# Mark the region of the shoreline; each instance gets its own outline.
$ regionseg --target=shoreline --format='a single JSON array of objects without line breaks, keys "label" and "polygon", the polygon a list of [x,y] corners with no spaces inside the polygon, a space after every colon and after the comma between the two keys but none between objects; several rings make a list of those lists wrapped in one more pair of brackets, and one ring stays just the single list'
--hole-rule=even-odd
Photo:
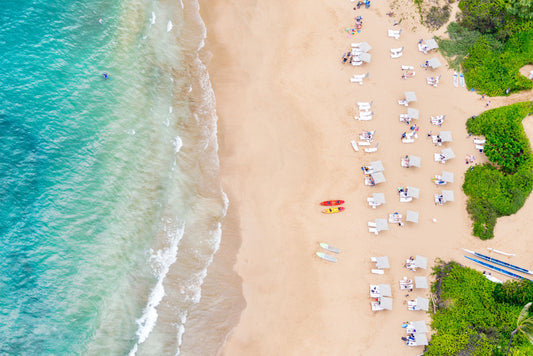
[{"label": "shoreline", "polygon": [[[431,38],[425,28],[404,22],[401,40],[386,38],[386,31],[393,22],[384,14],[390,9],[388,4],[372,4],[371,8],[355,12],[364,16],[365,25],[358,37],[347,37],[343,29],[351,24],[354,13],[351,2],[331,4],[324,1],[309,8],[306,3],[276,4],[229,3],[200,6],[207,28],[207,48],[213,55],[208,67],[217,102],[222,187],[230,199],[228,214],[232,214],[238,227],[230,232],[240,236],[240,242],[233,242],[231,247],[237,247],[234,270],[242,279],[242,290],[246,305],[235,328],[231,331],[220,354],[314,354],[351,352],[355,354],[382,353],[394,348],[397,355],[419,354],[421,347],[410,348],[400,343],[402,320],[430,319],[425,313],[408,312],[404,305],[409,298],[429,294],[415,290],[407,299],[397,287],[403,275],[430,276],[434,258],[451,259],[475,268],[462,258],[462,247],[480,251],[487,246],[504,249],[510,242],[500,240],[501,230],[516,230],[516,219],[500,218],[497,225],[497,237],[487,242],[471,236],[470,218],[465,210],[465,197],[461,188],[465,166],[463,157],[476,151],[463,126],[467,118],[486,110],[478,95],[452,86],[452,71],[444,68],[446,62],[439,53],[424,55],[415,48],[419,37]],[[399,142],[404,125],[398,122],[398,115],[406,110],[395,103],[405,91],[415,90],[419,99],[413,106],[421,112],[419,138],[412,146]],[[404,213],[406,209],[420,211],[420,223],[400,228],[390,225],[388,231],[377,237],[366,232],[366,221],[384,217],[395,210]],[[432,161],[433,153],[445,147],[435,148],[424,136],[430,130],[452,130],[454,141],[450,144],[457,157],[444,166]],[[393,289],[394,311],[371,313],[367,287],[372,283],[390,283]],[[433,205],[432,195],[439,190],[429,179],[443,169],[455,172],[455,182],[443,189],[453,189],[456,201],[440,208]],[[361,67],[343,66],[340,59],[352,41],[366,41],[372,45],[372,62]],[[383,160],[387,182],[374,188],[364,186],[359,167],[375,160]],[[355,153],[349,143],[364,129],[377,129],[379,148],[375,154]],[[430,74],[419,67],[419,62],[436,56],[444,66],[433,72],[444,76],[437,89],[426,85],[425,77]],[[314,256],[318,242],[324,241],[342,249],[338,264],[328,264]],[[377,117],[367,123],[353,120],[355,101],[373,100]],[[412,203],[400,204],[394,189],[402,184],[421,187],[421,198]],[[328,216],[320,213],[318,202],[327,199],[347,200],[345,213]],[[415,254],[428,256],[428,269],[414,274],[401,267],[405,258]],[[388,255],[392,267],[382,276],[370,275],[370,256]],[[422,157],[422,167],[413,171],[399,167],[400,154],[415,154]],[[367,208],[366,197],[374,192],[385,192],[387,203],[375,210]],[[449,120],[440,128],[429,125],[428,116],[445,112]],[[415,79],[401,80],[400,64],[415,65]],[[362,86],[348,82],[351,75],[369,71],[371,77]],[[405,57],[391,60],[388,49],[404,45]],[[493,107],[508,103],[511,98],[492,99]],[[527,204],[514,217],[533,209]],[[413,5],[403,1],[405,12]],[[309,17],[320,26],[308,25]],[[511,245],[519,251],[519,245],[517,239]],[[503,219],[514,220],[511,228]],[[476,153],[477,163],[484,159]],[[228,233],[223,230],[223,244]]]}]

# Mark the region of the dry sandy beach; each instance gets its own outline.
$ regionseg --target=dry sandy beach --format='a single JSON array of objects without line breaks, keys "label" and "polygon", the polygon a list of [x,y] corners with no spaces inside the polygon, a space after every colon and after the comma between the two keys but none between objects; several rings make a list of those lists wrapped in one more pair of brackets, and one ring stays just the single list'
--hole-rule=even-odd
[{"label": "dry sandy beach", "polygon": [[[404,276],[430,276],[431,269],[411,272],[403,267],[404,259],[416,254],[428,257],[431,265],[436,258],[453,259],[474,267],[463,256],[462,247],[484,252],[488,246],[515,253],[512,263],[529,267],[528,251],[533,251],[533,243],[524,236],[533,223],[527,219],[533,211],[531,198],[517,215],[498,220],[495,239],[485,243],[473,237],[461,187],[465,170],[465,154],[475,154],[477,164],[485,159],[475,148],[465,129],[466,119],[487,109],[485,101],[477,94],[452,85],[452,73],[439,53],[424,54],[418,51],[417,40],[432,38],[431,34],[419,24],[418,15],[409,1],[373,1],[369,9],[353,10],[354,4],[347,0],[268,2],[226,0],[215,2],[201,1],[203,17],[208,31],[206,45],[213,57],[208,66],[216,97],[219,120],[219,140],[223,187],[229,198],[231,219],[224,227],[226,240],[240,240],[234,269],[243,280],[242,287],[246,306],[221,353],[225,355],[418,355],[423,347],[408,347],[400,339],[406,332],[399,327],[404,320],[430,319],[424,312],[407,311],[406,300],[429,295],[427,290],[400,291],[398,281]],[[412,144],[401,143],[401,134],[410,128],[398,119],[407,109],[397,103],[405,91],[415,91],[419,100],[409,106],[420,110],[418,139]],[[378,236],[368,232],[367,222],[397,211],[405,215],[407,209],[420,212],[419,224],[392,225]],[[393,311],[371,312],[368,284],[391,283],[394,298]],[[342,53],[349,51],[351,42],[367,41],[372,47],[372,63],[357,67],[342,64]],[[453,190],[456,201],[435,207],[433,195],[443,187],[437,186],[430,179],[444,169],[455,174],[455,182],[442,188]],[[365,186],[360,167],[376,160],[383,161],[387,181],[374,187]],[[377,153],[354,152],[349,142],[366,129],[376,130],[375,142],[379,142]],[[337,264],[329,263],[316,257],[319,241],[341,248]],[[345,199],[346,212],[330,215],[322,214],[319,202],[330,199]],[[420,187],[420,198],[410,203],[400,203],[395,188],[407,185]],[[428,131],[452,130],[453,142],[436,148],[426,136]],[[371,121],[355,121],[356,101],[372,101],[374,116]],[[391,268],[382,275],[371,274],[370,256],[389,256]],[[445,164],[434,162],[432,154],[450,146],[457,156]],[[421,168],[401,168],[400,157],[406,154],[421,156]],[[374,192],[385,192],[386,204],[374,210],[365,201]],[[345,29],[352,26],[356,15],[363,15],[364,27],[358,36],[349,36]],[[425,71],[419,64],[435,56],[445,65],[437,69]],[[416,77],[404,81],[401,77],[401,64],[415,66]],[[447,114],[442,128],[429,124],[430,115]],[[492,98],[488,109],[517,100],[513,96],[506,98]],[[350,83],[349,77],[370,72],[363,85]],[[426,85],[426,76],[443,75],[437,88]],[[390,49],[405,46],[401,59],[391,59]],[[403,30],[399,40],[387,37],[387,28]],[[524,120],[527,132],[533,134],[533,123]],[[385,15],[392,9],[397,13],[393,18]],[[393,20],[403,19],[399,25],[393,27]]]}]

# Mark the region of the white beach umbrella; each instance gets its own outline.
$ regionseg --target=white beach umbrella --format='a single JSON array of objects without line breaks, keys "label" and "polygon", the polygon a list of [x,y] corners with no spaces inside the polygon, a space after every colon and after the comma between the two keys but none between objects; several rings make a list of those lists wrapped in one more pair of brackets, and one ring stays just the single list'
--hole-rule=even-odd
[{"label": "white beach umbrella", "polygon": [[383,193],[373,193],[373,196],[374,204],[379,205],[385,204],[385,194]]},{"label": "white beach umbrella", "polygon": [[374,184],[377,184],[385,182],[386,180],[383,173],[381,172],[374,172],[376,173],[372,173],[371,176],[374,181]]},{"label": "white beach umbrella", "polygon": [[386,297],[391,297],[392,295],[391,288],[390,284],[379,284],[378,286],[381,296]]},{"label": "white beach umbrella", "polygon": [[411,186],[407,186],[407,195],[408,197],[412,197],[418,199],[419,197],[419,188],[413,187]]},{"label": "white beach umbrella", "polygon": [[428,284],[427,279],[428,278],[424,277],[415,276],[415,287],[418,289],[424,289],[428,288]]},{"label": "white beach umbrella", "polygon": [[379,269],[391,268],[390,267],[389,261],[387,256],[382,256],[380,257],[376,257],[376,267]]},{"label": "white beach umbrella", "polygon": [[416,303],[415,310],[421,310],[428,311],[429,307],[429,300],[425,298],[419,297],[416,298]]},{"label": "white beach umbrella", "polygon": [[428,342],[427,337],[425,333],[415,333],[414,335],[416,346],[424,346],[428,345]]},{"label": "white beach umbrella", "polygon": [[451,172],[443,171],[442,174],[442,179],[447,182],[449,183],[453,183],[454,181],[454,174]]},{"label": "white beach umbrella", "polygon": [[392,310],[392,303],[393,299],[389,297],[381,297],[379,303],[381,307],[388,310]]},{"label": "white beach umbrella", "polygon": [[405,96],[405,99],[409,102],[416,102],[417,100],[417,98],[415,92],[404,92]]},{"label": "white beach umbrella", "polygon": [[377,231],[381,231],[388,230],[388,226],[387,219],[377,218],[379,219],[375,219],[376,227]]},{"label": "white beach umbrella", "polygon": [[424,333],[428,332],[428,330],[426,322],[423,320],[419,321],[416,321],[410,322],[410,327],[413,328],[415,333]]},{"label": "white beach umbrella", "polygon": [[451,131],[440,131],[439,133],[439,137],[440,137],[442,142],[452,142],[452,135]]},{"label": "white beach umbrella", "polygon": [[429,39],[425,41],[426,46],[428,50],[436,49],[439,48],[439,47],[435,39]]},{"label": "white beach umbrella", "polygon": [[416,167],[420,168],[421,162],[421,161],[420,157],[411,155],[409,155],[409,166],[412,167]]},{"label": "white beach umbrella", "polygon": [[428,61],[428,65],[432,68],[434,69],[440,67],[441,65],[440,61],[439,61],[435,56]]},{"label": "white beach umbrella", "polygon": [[427,258],[422,256],[416,255],[414,263],[417,268],[421,268],[426,269],[427,267],[427,263],[428,259]]},{"label": "white beach umbrella", "polygon": [[418,109],[408,108],[407,110],[407,114],[409,118],[414,119],[419,119],[419,111]]},{"label": "white beach umbrella", "polygon": [[406,217],[406,221],[412,222],[414,223],[418,223],[419,215],[419,214],[420,213],[408,210],[407,209]]},{"label": "white beach umbrella", "polygon": [[374,172],[379,172],[384,171],[384,167],[381,160],[377,160],[379,161],[374,161],[370,163],[370,166],[373,168]]},{"label": "white beach umbrella", "polygon": [[443,197],[445,202],[450,201],[454,201],[454,195],[453,191],[449,190],[443,190],[442,193]]}]

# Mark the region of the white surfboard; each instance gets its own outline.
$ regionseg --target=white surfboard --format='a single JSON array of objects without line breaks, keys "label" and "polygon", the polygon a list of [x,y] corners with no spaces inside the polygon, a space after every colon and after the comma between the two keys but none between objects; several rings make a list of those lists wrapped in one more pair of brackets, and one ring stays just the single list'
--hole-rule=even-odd
[{"label": "white surfboard", "polygon": [[316,255],[322,259],[323,259],[330,262],[337,262],[337,259],[334,257],[322,252],[316,252]]},{"label": "white surfboard", "polygon": [[359,150],[357,143],[355,140],[351,140],[352,148],[353,146],[354,151],[358,152]]},{"label": "white surfboard", "polygon": [[337,248],[326,243],[321,242],[319,245],[326,250],[327,250],[334,253],[340,253],[340,250]]},{"label": "white surfboard", "polygon": [[457,72],[454,72],[453,77],[453,85],[456,87],[460,86],[459,85],[458,80],[458,76]]}]

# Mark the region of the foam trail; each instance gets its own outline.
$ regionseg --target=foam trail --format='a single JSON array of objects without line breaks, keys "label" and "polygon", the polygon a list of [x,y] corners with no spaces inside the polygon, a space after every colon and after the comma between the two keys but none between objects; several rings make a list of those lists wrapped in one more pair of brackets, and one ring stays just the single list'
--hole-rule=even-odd
[{"label": "foam trail", "polygon": [[178,153],[182,147],[183,146],[183,142],[181,138],[178,136],[176,136],[175,141],[174,139],[173,144],[175,149],[175,153]]},{"label": "foam trail", "polygon": [[156,21],[156,17],[155,12],[152,12],[151,15],[150,24],[153,25],[154,25]]},{"label": "foam trail", "polygon": [[172,22],[169,20],[167,24],[167,32],[170,32],[172,30],[173,26]]},{"label": "foam trail", "polygon": [[144,309],[140,318],[136,320],[138,327],[137,333],[138,340],[130,352],[128,356],[135,356],[138,346],[146,340],[152,331],[158,318],[157,307],[165,295],[163,282],[170,269],[170,266],[174,264],[177,258],[178,245],[183,235],[185,224],[181,225],[174,234],[170,234],[169,239],[170,245],[166,248],[156,251],[151,250],[151,258],[154,270],[157,274],[157,282],[150,294],[147,305]]}]

